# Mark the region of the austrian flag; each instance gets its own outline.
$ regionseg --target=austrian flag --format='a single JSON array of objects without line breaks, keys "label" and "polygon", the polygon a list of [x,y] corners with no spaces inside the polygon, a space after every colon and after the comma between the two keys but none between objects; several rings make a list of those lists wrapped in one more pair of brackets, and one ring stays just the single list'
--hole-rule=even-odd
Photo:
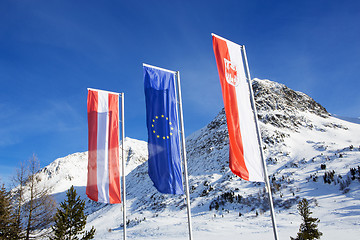
[{"label": "austrian flag", "polygon": [[88,89],[87,107],[88,121],[88,175],[86,193],[89,198],[95,201],[106,203],[121,203],[120,188],[119,155],[119,94],[98,90]]},{"label": "austrian flag", "polygon": [[264,171],[256,128],[256,124],[253,110],[251,106],[250,89],[246,79],[243,60],[242,46],[215,35],[212,35],[213,45],[223,96],[229,135],[229,165],[233,173],[245,180],[252,181],[257,181],[264,182]]}]

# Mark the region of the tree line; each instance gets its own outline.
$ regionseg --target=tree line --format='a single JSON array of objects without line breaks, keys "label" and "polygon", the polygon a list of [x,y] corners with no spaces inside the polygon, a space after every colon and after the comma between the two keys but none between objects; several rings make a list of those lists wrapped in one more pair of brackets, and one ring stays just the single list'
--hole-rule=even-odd
[{"label": "tree line", "polygon": [[93,226],[90,231],[84,231],[86,223],[86,216],[84,212],[85,205],[85,201],[80,199],[72,185],[66,194],[66,198],[57,209],[56,202],[50,194],[51,190],[40,178],[37,173],[40,169],[39,161],[34,154],[27,162],[21,163],[13,179],[13,184],[14,188],[8,191],[3,184],[0,188],[0,239],[26,240],[43,238],[47,238],[53,240],[65,240],[80,239],[84,240],[93,239],[95,234],[95,229]]},{"label": "tree line", "polygon": [[[96,231],[93,226],[88,232],[84,230],[87,217],[84,212],[85,205],[85,201],[80,199],[73,185],[66,193],[66,198],[56,209],[56,203],[50,194],[51,188],[47,187],[37,174],[40,168],[39,161],[34,154],[28,162],[22,163],[18,169],[14,178],[14,188],[8,191],[3,184],[0,188],[0,239],[26,240],[42,238],[47,238],[51,240],[86,240],[93,239]],[[304,198],[298,204],[298,210],[303,222],[300,226],[296,238],[290,237],[291,240],[308,240],[319,239],[323,235],[317,228],[320,220],[311,216],[312,212],[310,211],[308,201]],[[230,193],[223,198],[232,198],[235,193]]]}]

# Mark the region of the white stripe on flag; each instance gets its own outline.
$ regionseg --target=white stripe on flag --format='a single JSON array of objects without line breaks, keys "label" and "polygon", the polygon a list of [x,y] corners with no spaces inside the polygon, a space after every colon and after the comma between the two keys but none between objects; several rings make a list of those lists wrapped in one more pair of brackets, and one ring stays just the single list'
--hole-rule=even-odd
[{"label": "white stripe on flag", "polygon": [[109,172],[108,168],[109,164],[108,155],[108,148],[109,130],[108,99],[108,93],[100,91],[98,93],[98,124],[97,147],[97,175],[98,183],[97,181],[98,191],[98,201],[102,202],[109,203]]},{"label": "white stripe on flag", "polygon": [[230,57],[230,61],[237,64],[237,69],[238,73],[239,83],[235,88],[237,101],[238,111],[239,116],[240,130],[242,138],[244,153],[244,157],[245,163],[249,173],[249,181],[264,181],[264,178],[262,168],[261,157],[257,138],[257,134],[255,126],[254,114],[251,106],[249,88],[246,78],[245,73],[243,61],[242,57],[241,46],[231,42],[227,40],[227,45],[229,52]]}]

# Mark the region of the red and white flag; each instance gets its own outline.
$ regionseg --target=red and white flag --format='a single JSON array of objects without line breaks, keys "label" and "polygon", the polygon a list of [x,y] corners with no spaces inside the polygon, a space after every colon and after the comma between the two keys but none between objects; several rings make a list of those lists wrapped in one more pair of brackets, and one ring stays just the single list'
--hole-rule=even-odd
[{"label": "red and white flag", "polygon": [[252,181],[259,181],[264,182],[264,172],[256,128],[256,124],[251,103],[249,86],[246,80],[241,46],[218,36],[212,34],[213,46],[219,74],[222,90],[228,128],[230,145],[229,160],[229,166],[233,173],[245,180]]},{"label": "red and white flag", "polygon": [[86,193],[89,198],[95,201],[106,203],[121,203],[119,160],[119,94],[98,90],[88,89],[87,107],[88,119],[88,175]]}]

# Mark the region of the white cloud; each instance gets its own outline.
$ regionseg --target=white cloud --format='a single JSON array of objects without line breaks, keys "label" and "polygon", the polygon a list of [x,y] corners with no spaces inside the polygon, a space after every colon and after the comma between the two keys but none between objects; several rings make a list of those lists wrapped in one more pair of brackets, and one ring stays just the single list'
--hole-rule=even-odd
[{"label": "white cloud", "polygon": [[25,138],[32,135],[36,135],[40,133],[72,131],[82,128],[85,123],[86,125],[86,110],[80,112],[67,102],[65,101],[51,101],[37,106],[31,109],[24,109],[8,105],[9,106],[1,105],[0,110],[2,113],[0,120],[0,146],[3,147],[19,143]]}]

